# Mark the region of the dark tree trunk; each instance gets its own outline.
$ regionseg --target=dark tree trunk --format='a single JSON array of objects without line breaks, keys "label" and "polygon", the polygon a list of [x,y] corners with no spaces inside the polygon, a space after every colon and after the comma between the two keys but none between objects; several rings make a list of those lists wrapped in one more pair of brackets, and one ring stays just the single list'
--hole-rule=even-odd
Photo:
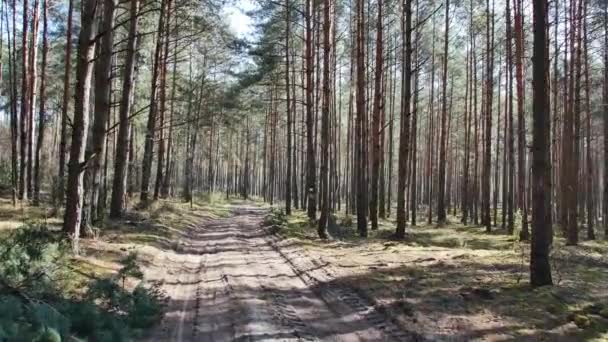
[{"label": "dark tree trunk", "polygon": [[132,95],[134,90],[135,58],[135,54],[137,47],[137,41],[139,0],[131,0],[130,9],[130,17],[129,32],[127,46],[127,53],[125,63],[119,112],[119,122],[117,142],[117,148],[114,167],[114,175],[110,211],[110,217],[117,218],[121,217],[125,209],[125,193],[127,186],[128,162],[128,158],[130,154],[130,127],[129,116],[131,111],[132,101]]},{"label": "dark tree trunk", "polygon": [[307,160],[306,183],[307,205],[307,213],[310,220],[316,220],[316,182],[315,178],[316,172],[315,160],[314,129],[313,94],[313,73],[314,69],[313,46],[312,10],[313,4],[313,0],[306,0],[305,4],[306,8],[305,10],[306,32],[305,51],[306,65],[305,69],[306,77],[306,114]]},{"label": "dark tree trunk", "polygon": [[549,63],[546,32],[547,22],[547,0],[533,0],[534,22],[533,93],[533,165],[532,169],[533,185],[532,235],[530,269],[530,281],[533,286],[552,285],[549,257],[549,250],[551,242],[552,231],[550,202],[551,194],[550,137],[549,95],[547,83],[548,67]]},{"label": "dark tree trunk", "polygon": [[378,0],[378,16],[376,21],[377,29],[376,43],[375,76],[375,88],[371,138],[373,151],[372,156],[371,190],[370,207],[370,213],[371,229],[375,231],[378,227],[378,186],[380,174],[380,160],[381,156],[380,141],[380,121],[383,104],[382,76],[383,74],[383,22],[382,20],[383,12],[382,8],[383,0]]},{"label": "dark tree trunk", "polygon": [[323,239],[327,238],[326,229],[329,216],[329,204],[330,196],[328,167],[329,159],[329,147],[330,101],[331,97],[330,78],[330,64],[331,44],[330,35],[332,23],[330,18],[331,0],[324,0],[323,14],[323,85],[322,83],[323,90],[321,128],[321,146],[320,150],[321,154],[320,184],[321,188],[321,212],[318,224],[318,236]]},{"label": "dark tree trunk", "polygon": [[74,116],[72,128],[72,135],[70,151],[70,160],[68,166],[68,173],[66,207],[64,218],[63,230],[73,238],[74,250],[78,251],[78,240],[80,231],[84,193],[83,182],[83,173],[87,163],[85,159],[85,151],[89,127],[89,115],[90,105],[89,100],[96,42],[95,38],[97,31],[95,19],[98,4],[96,0],[84,0],[81,21],[81,30],[79,35],[76,77]]},{"label": "dark tree trunk", "polygon": [[405,196],[407,172],[407,165],[410,147],[410,139],[409,135],[410,131],[409,122],[411,111],[410,98],[411,100],[411,72],[412,68],[411,55],[411,46],[412,16],[411,1],[403,0],[404,10],[404,18],[402,18],[402,29],[401,31],[403,43],[402,85],[401,101],[401,118],[400,137],[398,157],[397,204],[396,219],[397,217],[397,226],[395,236],[398,240],[405,238],[406,219]]},{"label": "dark tree trunk", "polygon": [[154,137],[156,128],[157,104],[157,85],[160,72],[161,57],[163,44],[162,38],[162,34],[164,30],[165,10],[167,0],[162,0],[160,6],[161,6],[158,24],[156,43],[152,74],[149,112],[146,129],[144,148],[144,153],[142,161],[142,174],[140,199],[143,205],[146,205],[149,199],[149,186],[152,170],[153,153],[154,143]]},{"label": "dark tree trunk", "polygon": [[66,35],[65,57],[64,59],[65,67],[63,83],[63,97],[61,111],[61,123],[60,138],[59,157],[58,176],[55,199],[55,207],[57,208],[61,207],[64,201],[65,183],[65,171],[67,147],[67,140],[68,112],[70,93],[71,64],[72,34],[73,0],[68,0],[68,13]]},{"label": "dark tree trunk", "polygon": [[90,143],[87,147],[85,157],[88,162],[88,167],[85,172],[84,177],[84,200],[83,219],[82,223],[85,228],[94,222],[99,215],[97,214],[99,194],[100,196],[101,169],[103,157],[105,153],[106,128],[110,113],[111,107],[111,78],[112,62],[113,40],[113,30],[115,5],[114,0],[103,0],[103,13],[100,30],[102,34],[100,41],[99,52],[95,62],[95,76],[94,80],[95,90],[94,116],[92,126],[92,134]]}]

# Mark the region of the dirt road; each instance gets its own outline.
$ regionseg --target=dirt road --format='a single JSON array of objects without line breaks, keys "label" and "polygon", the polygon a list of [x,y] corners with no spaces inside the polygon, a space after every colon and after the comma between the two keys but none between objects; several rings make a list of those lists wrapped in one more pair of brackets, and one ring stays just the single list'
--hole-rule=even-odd
[{"label": "dirt road", "polygon": [[332,287],[325,282],[330,275],[318,261],[308,259],[295,248],[277,247],[275,238],[264,230],[260,225],[266,211],[253,207],[240,206],[234,208],[231,217],[210,220],[187,230],[174,251],[160,254],[146,271],[147,279],[160,281],[171,298],[165,319],[150,336],[148,341],[401,341],[412,340],[407,333],[400,331],[385,317],[348,289]]}]

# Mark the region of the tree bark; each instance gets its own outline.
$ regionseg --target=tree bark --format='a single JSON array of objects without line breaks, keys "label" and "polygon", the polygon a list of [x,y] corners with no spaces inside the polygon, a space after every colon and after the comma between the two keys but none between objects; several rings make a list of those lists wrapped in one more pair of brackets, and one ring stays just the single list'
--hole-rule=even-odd
[{"label": "tree bark", "polygon": [[111,107],[111,78],[113,43],[113,30],[115,5],[114,0],[103,0],[103,12],[100,29],[100,34],[102,34],[99,45],[99,53],[95,62],[95,80],[94,78],[95,92],[94,115],[92,126],[92,136],[85,155],[88,165],[84,175],[84,191],[83,228],[95,223],[99,216],[97,212],[100,192],[100,174],[103,157],[105,153],[106,128],[110,113]]},{"label": "tree bark", "polygon": [[127,186],[128,165],[130,133],[130,127],[129,116],[131,112],[132,102],[132,95],[134,91],[134,79],[136,60],[135,60],[137,45],[138,19],[137,16],[139,9],[139,0],[131,0],[130,7],[130,20],[126,55],[119,112],[119,122],[117,142],[117,148],[114,167],[114,175],[111,202],[110,211],[110,218],[119,218],[123,215],[125,208],[125,193]]},{"label": "tree bark", "polygon": [[65,55],[64,59],[65,67],[63,82],[63,97],[61,111],[61,122],[60,139],[58,176],[55,200],[55,207],[58,208],[64,203],[65,183],[65,171],[67,148],[67,140],[68,112],[70,93],[71,65],[72,33],[73,0],[68,0],[68,12],[66,34],[66,40]]},{"label": "tree bark", "polygon": [[403,0],[404,16],[402,21],[403,59],[402,69],[401,118],[400,137],[398,157],[397,204],[397,209],[396,213],[397,225],[395,235],[396,239],[402,239],[405,237],[406,219],[405,196],[406,186],[407,168],[410,146],[410,139],[409,135],[410,131],[409,122],[411,111],[410,98],[411,100],[411,72],[412,68],[411,55],[411,46],[412,16],[411,1]]},{"label": "tree bark", "polygon": [[356,74],[356,107],[355,148],[357,171],[356,187],[357,225],[358,232],[360,237],[367,237],[367,187],[366,174],[367,162],[365,150],[367,145],[366,141],[364,123],[366,119],[365,90],[366,86],[365,73],[365,37],[366,33],[365,26],[365,12],[363,0],[356,0],[356,23],[357,27],[356,54],[357,73]]},{"label": "tree bark", "polygon": [[330,80],[330,63],[331,45],[330,34],[332,27],[330,16],[331,0],[324,0],[323,15],[323,86],[321,133],[321,164],[320,175],[321,197],[321,212],[318,224],[318,234],[321,239],[327,238],[326,228],[329,216],[329,206],[330,196],[328,167],[329,159],[329,147],[330,138],[329,134],[330,104],[331,95]]},{"label": "tree bark", "polygon": [[157,31],[156,43],[150,93],[150,100],[149,113],[146,128],[144,151],[142,162],[142,174],[140,200],[144,206],[149,200],[149,186],[152,169],[154,138],[156,128],[157,104],[157,86],[160,70],[161,56],[163,44],[162,43],[162,34],[164,30],[165,10],[167,0],[162,0],[161,5]]},{"label": "tree bark", "polygon": [[533,186],[532,235],[530,269],[530,281],[533,286],[552,285],[552,280],[549,259],[549,250],[552,233],[550,204],[551,194],[551,171],[549,147],[550,143],[550,131],[549,96],[547,84],[548,66],[548,55],[546,31],[547,19],[547,0],[533,0],[534,25],[533,90]]},{"label": "tree bark", "polygon": [[383,0],[378,0],[378,14],[376,24],[377,25],[375,69],[375,88],[374,103],[372,121],[372,130],[371,134],[373,151],[372,156],[371,192],[370,205],[370,213],[371,229],[374,230],[378,229],[378,187],[380,175],[380,160],[381,156],[380,135],[380,125],[381,113],[383,109],[383,92],[382,88],[383,80],[383,23],[382,19],[383,13]]},{"label": "tree bark", "polygon": [[308,217],[312,221],[316,220],[316,183],[315,179],[316,171],[315,161],[314,130],[313,95],[313,73],[314,69],[313,46],[312,10],[313,0],[305,0],[305,18],[306,24],[305,53],[306,65],[305,69],[306,77],[306,112],[307,162],[306,180],[307,208]]},{"label": "tree bark", "polygon": [[449,16],[450,0],[446,0],[445,5],[445,27],[444,46],[442,92],[442,110],[441,121],[439,167],[437,217],[438,224],[442,224],[446,223],[445,191],[446,171],[446,155],[447,133],[446,129],[447,117],[447,83],[449,43]]},{"label": "tree bark", "polygon": [[48,0],[43,0],[43,35],[42,58],[41,72],[40,95],[40,105],[38,119],[38,133],[35,158],[33,204],[36,206],[40,204],[40,187],[42,179],[41,170],[44,166],[44,157],[41,150],[44,142],[44,136],[46,124],[45,112],[46,108],[46,72],[48,48]]},{"label": "tree bark", "polygon": [[285,36],[285,81],[286,105],[287,127],[286,137],[287,141],[287,161],[285,185],[285,211],[287,215],[291,215],[292,189],[292,120],[290,79],[290,28],[291,24],[290,11],[290,4],[289,0],[285,0],[286,23]]},{"label": "tree bark", "polygon": [[91,87],[91,82],[96,41],[94,39],[97,31],[95,18],[98,4],[96,0],[84,0],[81,21],[81,29],[78,44],[78,56],[76,72],[76,78],[74,114],[70,152],[70,160],[68,166],[68,177],[66,197],[66,208],[64,218],[63,230],[71,236],[75,251],[78,251],[78,244],[82,215],[82,209],[84,193],[83,184],[83,173],[87,163],[85,159],[85,151],[89,127],[89,114],[90,106],[89,99]]}]

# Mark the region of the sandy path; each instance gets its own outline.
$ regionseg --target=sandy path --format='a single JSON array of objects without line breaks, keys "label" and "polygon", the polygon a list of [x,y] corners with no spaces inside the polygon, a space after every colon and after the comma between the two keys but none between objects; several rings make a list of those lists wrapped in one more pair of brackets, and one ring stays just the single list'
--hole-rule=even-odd
[{"label": "sandy path", "polygon": [[171,298],[168,311],[162,324],[153,331],[148,341],[375,341],[408,340],[402,335],[394,335],[394,326],[378,314],[368,315],[373,309],[367,306],[352,293],[345,293],[344,289],[329,289],[311,280],[306,271],[298,268],[288,255],[273,243],[274,239],[259,225],[266,211],[250,207],[235,207],[231,217],[211,220],[189,230],[180,242],[176,252],[166,252],[156,257],[146,272],[148,279],[162,281],[164,288]]}]

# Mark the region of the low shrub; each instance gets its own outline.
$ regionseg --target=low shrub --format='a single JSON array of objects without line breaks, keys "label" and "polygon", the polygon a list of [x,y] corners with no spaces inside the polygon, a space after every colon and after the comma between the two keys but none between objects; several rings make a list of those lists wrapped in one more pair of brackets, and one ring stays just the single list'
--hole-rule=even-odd
[{"label": "low shrub", "polygon": [[268,215],[267,214],[263,222],[264,226],[269,228],[269,229],[272,234],[276,234],[286,227],[287,223],[287,216],[283,210],[276,208],[272,208]]},{"label": "low shrub", "polygon": [[[5,239],[0,240],[0,342],[32,341],[47,342],[76,341],[80,338],[92,341],[108,342],[127,341],[141,334],[143,330],[157,324],[162,318],[167,297],[158,284],[144,285],[142,272],[137,262],[137,254],[131,253],[121,261],[123,267],[112,277],[95,279],[88,284],[85,294],[79,297],[67,296],[65,291],[66,281],[73,271],[69,267],[68,248],[69,244],[60,233],[52,232],[42,225],[29,225],[14,232]],[[127,279],[139,280],[139,284],[130,290],[124,286]]]}]

